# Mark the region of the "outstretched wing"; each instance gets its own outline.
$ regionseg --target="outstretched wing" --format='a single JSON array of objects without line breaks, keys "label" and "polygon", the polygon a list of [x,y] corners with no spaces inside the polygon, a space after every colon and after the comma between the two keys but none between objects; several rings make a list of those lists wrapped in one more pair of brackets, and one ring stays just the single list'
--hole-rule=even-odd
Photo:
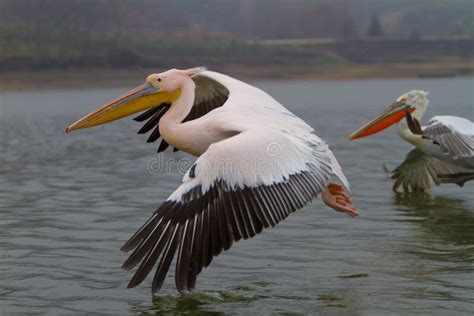
[{"label": "outstretched wing", "polygon": [[423,128],[423,136],[432,140],[440,146],[443,152],[452,156],[455,158],[466,157],[474,157],[474,123],[466,119],[452,116],[436,116],[429,121],[427,126]]},{"label": "outstretched wing", "polygon": [[[229,90],[217,81],[203,74],[192,77],[192,78],[196,86],[194,104],[190,112],[183,122],[196,119],[221,106],[226,102],[229,96]],[[148,143],[154,142],[160,138],[159,123],[160,119],[167,111],[170,107],[170,104],[162,104],[148,110],[133,119],[136,121],[141,122],[147,121],[138,132],[138,134],[145,134],[153,130],[148,139],[147,140]],[[163,139],[158,149],[158,153],[163,151],[170,145]],[[176,147],[174,150],[177,151]]]},{"label": "outstretched wing", "polygon": [[248,130],[210,146],[188,171],[178,189],[155,211],[151,217],[130,239],[123,247],[124,251],[134,250],[122,267],[128,270],[139,264],[137,271],[129,283],[129,287],[135,287],[141,283],[159,260],[152,285],[152,293],[160,289],[175,255],[177,252],[175,279],[177,290],[182,291],[194,288],[197,275],[210,264],[213,258],[231,247],[233,242],[255,236],[265,228],[274,226],[293,212],[303,207],[325,188],[331,176],[341,173],[337,162],[325,143],[310,144],[283,132],[271,129]]},{"label": "outstretched wing", "polygon": [[393,187],[394,192],[401,186],[404,188],[404,191],[423,191],[429,189],[434,184],[438,185],[443,182],[438,175],[445,175],[454,174],[465,171],[465,169],[456,166],[427,155],[420,150],[415,148],[408,153],[405,160],[391,172],[391,179],[395,180]]}]

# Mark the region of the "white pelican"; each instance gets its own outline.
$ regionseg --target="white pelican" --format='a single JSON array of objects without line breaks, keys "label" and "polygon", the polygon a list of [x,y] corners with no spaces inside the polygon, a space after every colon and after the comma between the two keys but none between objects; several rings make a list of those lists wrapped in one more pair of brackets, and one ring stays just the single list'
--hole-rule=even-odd
[{"label": "white pelican", "polygon": [[421,127],[420,121],[428,106],[429,100],[425,91],[413,90],[402,95],[388,108],[381,114],[347,137],[350,140],[361,138],[381,131],[396,123],[398,134],[405,140],[416,147],[409,152],[405,161],[392,172],[392,179],[396,179],[393,187],[395,191],[401,184],[406,192],[410,188],[414,191],[422,191],[430,188],[433,182],[438,185],[442,183],[455,183],[461,186],[467,181],[474,179],[474,123],[464,118],[453,116],[436,116],[429,120],[428,125]]},{"label": "white pelican", "polygon": [[127,287],[135,287],[143,281],[160,258],[152,284],[152,294],[160,289],[174,257],[177,251],[175,279],[177,289],[181,292],[195,288],[197,274],[211,263],[213,257],[230,248],[233,242],[255,236],[265,228],[274,226],[290,214],[308,204],[318,193],[329,207],[353,217],[359,215],[342,187],[329,181],[333,176],[348,190],[349,184],[333,154],[323,140],[314,134],[312,128],[262,90],[228,76],[199,67],[186,70],[173,69],[162,73],[149,75],[144,84],[93,112],[66,128],[66,132],[109,122],[140,111],[148,110],[137,117],[137,121],[149,120],[138,133],[144,133],[154,129],[148,141],[153,142],[161,136],[163,140],[158,151],[162,151],[170,144],[175,148],[199,157],[184,176],[183,182],[123,246],[122,251],[134,250],[122,267],[128,270],[140,264]]}]

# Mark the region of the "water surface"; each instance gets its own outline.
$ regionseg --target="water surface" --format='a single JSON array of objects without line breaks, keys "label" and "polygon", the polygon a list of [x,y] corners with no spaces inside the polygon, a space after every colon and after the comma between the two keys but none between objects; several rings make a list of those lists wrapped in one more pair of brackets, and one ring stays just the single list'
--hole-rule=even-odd
[{"label": "water surface", "polygon": [[[43,314],[159,314],[165,312],[199,314],[279,314],[291,313],[302,314],[461,313],[468,314],[474,310],[474,184],[461,188],[449,184],[425,194],[396,194],[391,191],[391,182],[383,172],[383,163],[392,168],[402,161],[411,147],[398,137],[394,128],[376,136],[351,143],[345,141],[344,137],[391,103],[401,93],[414,88],[431,91],[431,104],[425,118],[438,114],[460,115],[473,120],[473,79],[340,81],[336,82],[256,82],[291,110],[305,119],[331,146],[351,182],[354,203],[360,210],[360,218],[352,219],[328,209],[318,200],[251,240],[237,242],[229,251],[220,255],[199,277],[196,291],[183,297],[175,292],[172,270],[160,295],[152,300],[148,280],[139,288],[127,290],[126,286],[131,274],[119,268],[127,256],[118,249],[153,211],[179,184],[184,164],[193,160],[184,154],[167,151],[161,159],[155,153],[158,144],[145,144],[146,137],[135,135],[140,125],[128,119],[92,129],[66,134],[62,131],[70,123],[98,105],[118,95],[130,87],[81,90],[4,92],[0,94],[0,314],[38,313]],[[168,161],[166,168],[157,168],[161,160]]]}]

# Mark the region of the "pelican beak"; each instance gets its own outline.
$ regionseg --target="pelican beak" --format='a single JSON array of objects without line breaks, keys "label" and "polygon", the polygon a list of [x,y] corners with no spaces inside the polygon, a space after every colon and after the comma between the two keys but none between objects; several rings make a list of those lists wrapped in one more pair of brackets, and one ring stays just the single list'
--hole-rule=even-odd
[{"label": "pelican beak", "polygon": [[112,101],[104,105],[95,111],[90,113],[67,127],[64,132],[68,132],[79,129],[92,127],[110,122],[150,108],[164,103],[171,102],[177,99],[181,92],[179,89],[172,92],[167,92],[155,87],[148,83],[145,83]]},{"label": "pelican beak", "polygon": [[387,108],[384,112],[365,124],[357,130],[351,134],[345,137],[350,141],[368,136],[379,132],[387,128],[396,123],[402,119],[406,116],[406,112],[412,113],[416,108],[412,107],[404,102],[397,101]]}]

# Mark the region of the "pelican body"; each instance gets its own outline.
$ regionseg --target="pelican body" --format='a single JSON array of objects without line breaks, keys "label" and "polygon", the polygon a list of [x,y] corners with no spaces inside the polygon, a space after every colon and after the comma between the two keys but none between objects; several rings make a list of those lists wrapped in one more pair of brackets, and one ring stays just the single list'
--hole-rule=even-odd
[{"label": "pelican body", "polygon": [[[311,127],[284,107],[264,91],[229,76],[198,67],[185,70],[172,69],[162,73],[149,75],[145,83],[72,124],[66,128],[66,132],[106,123],[142,111],[135,121],[146,122],[140,130],[140,134],[151,132],[148,142],[163,138],[157,152],[162,152],[170,145],[174,148],[198,157],[183,177],[183,182],[122,247],[124,251],[133,251],[122,267],[128,270],[138,267],[128,286],[134,287],[140,284],[156,265],[156,270],[152,283],[152,293],[157,292],[162,286],[172,261],[176,255],[175,285],[180,292],[195,288],[197,275],[212,262],[213,257],[230,248],[233,242],[255,236],[265,228],[274,226],[290,214],[306,205],[319,193],[324,203],[335,210],[353,217],[359,215],[342,186],[349,189],[349,184],[333,154],[324,141],[314,134]],[[331,177],[343,185],[330,182]]]},{"label": "pelican body", "polygon": [[396,123],[398,135],[415,147],[407,156],[404,162],[392,172],[392,178],[396,180],[392,189],[396,190],[401,184],[406,192],[411,188],[414,191],[420,191],[430,188],[433,182],[438,185],[442,183],[455,183],[461,186],[467,181],[474,179],[474,123],[465,118],[453,116],[436,116],[429,120],[427,126],[421,126],[420,121],[428,107],[429,101],[427,92],[419,90],[413,90],[400,96],[395,103],[374,119],[365,124],[355,132],[348,136],[348,140],[353,140],[371,135],[381,131]]}]

